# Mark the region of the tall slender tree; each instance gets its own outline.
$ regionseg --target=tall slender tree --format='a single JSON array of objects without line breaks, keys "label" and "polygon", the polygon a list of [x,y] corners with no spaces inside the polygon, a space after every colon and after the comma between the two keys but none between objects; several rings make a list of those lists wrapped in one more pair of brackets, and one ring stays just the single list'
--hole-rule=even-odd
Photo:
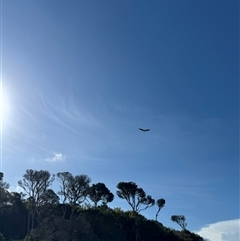
[{"label": "tall slender tree", "polygon": [[158,215],[160,211],[165,205],[166,202],[165,199],[161,198],[162,199],[158,199],[156,203],[157,207],[158,205],[158,210],[156,214],[156,220],[157,222]]},{"label": "tall slender tree", "polygon": [[117,186],[118,189],[117,194],[120,198],[125,199],[127,202],[131,207],[134,215],[135,223],[135,240],[138,241],[140,237],[139,238],[138,221],[138,215],[141,211],[153,206],[155,204],[155,200],[149,195],[146,195],[145,191],[141,188],[140,188],[133,182],[119,182]]},{"label": "tall slender tree", "polygon": [[50,174],[48,171],[40,170],[40,171],[29,169],[27,169],[25,174],[23,175],[23,179],[18,181],[18,185],[24,190],[28,198],[29,215],[28,222],[27,233],[28,233],[33,229],[36,216],[39,210],[39,206],[41,203],[41,198],[43,195],[51,185],[54,180],[55,176]]},{"label": "tall slender tree", "polygon": [[88,194],[89,186],[91,179],[86,175],[79,175],[73,176],[71,173],[67,172],[59,172],[58,174],[57,172],[57,177],[60,183],[60,191],[57,193],[62,196],[63,208],[63,212],[62,219],[66,219],[67,207],[66,203],[69,202],[71,211],[68,224],[68,233],[69,239],[72,239],[76,230],[75,229],[74,223],[76,222],[76,218],[74,215],[77,209],[78,205],[79,205],[84,202]]}]

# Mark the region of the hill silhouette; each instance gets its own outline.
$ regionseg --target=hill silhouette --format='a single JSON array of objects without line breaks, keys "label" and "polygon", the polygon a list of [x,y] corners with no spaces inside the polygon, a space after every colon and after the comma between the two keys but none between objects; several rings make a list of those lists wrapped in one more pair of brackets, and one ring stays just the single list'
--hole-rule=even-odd
[{"label": "hill silhouette", "polygon": [[[108,208],[107,203],[113,201],[114,196],[108,188],[102,183],[90,185],[91,179],[86,175],[80,175],[74,176],[69,172],[58,173],[57,177],[60,182],[60,191],[56,193],[49,187],[55,179],[55,175],[51,175],[48,171],[38,171],[30,169],[23,175],[23,179],[17,183],[23,189],[24,193],[12,192],[8,191],[9,185],[0,179],[0,241],[97,241],[203,241],[203,238],[187,230],[185,224],[181,232],[164,226],[159,222],[155,220],[150,220],[141,215],[140,211],[150,207],[156,204],[154,199],[140,188],[134,182],[120,182],[117,186],[118,189],[117,194],[128,202],[132,210],[128,211],[124,211],[119,208]],[[157,202],[160,208],[164,207],[165,199],[158,199],[162,202]]]}]

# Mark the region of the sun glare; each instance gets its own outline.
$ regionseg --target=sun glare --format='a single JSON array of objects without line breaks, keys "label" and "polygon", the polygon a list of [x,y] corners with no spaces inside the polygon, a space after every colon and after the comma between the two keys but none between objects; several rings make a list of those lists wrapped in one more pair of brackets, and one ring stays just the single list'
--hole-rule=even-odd
[{"label": "sun glare", "polygon": [[9,103],[8,96],[5,89],[4,90],[2,84],[0,87],[0,119],[1,131],[2,133],[3,124],[7,122],[8,117],[10,108]]},{"label": "sun glare", "polygon": [[3,112],[2,110],[3,102],[2,104],[3,98],[2,94],[3,94],[2,88],[2,84],[1,82],[0,91],[0,119],[1,133],[2,131],[2,121],[3,117],[2,119]]},{"label": "sun glare", "polygon": [[9,119],[8,117],[10,108],[8,107],[10,107],[8,99],[8,96],[5,89],[3,89],[2,81],[1,80],[0,89],[0,170],[2,173],[2,157],[3,135],[3,131],[5,131],[5,125]]}]

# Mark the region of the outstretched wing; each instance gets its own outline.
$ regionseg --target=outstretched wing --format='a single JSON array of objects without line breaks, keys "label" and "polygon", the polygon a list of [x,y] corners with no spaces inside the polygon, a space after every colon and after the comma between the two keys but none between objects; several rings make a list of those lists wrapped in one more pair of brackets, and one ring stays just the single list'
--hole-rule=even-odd
[{"label": "outstretched wing", "polygon": [[144,129],[140,128],[138,129],[144,132],[151,130],[149,129]]}]

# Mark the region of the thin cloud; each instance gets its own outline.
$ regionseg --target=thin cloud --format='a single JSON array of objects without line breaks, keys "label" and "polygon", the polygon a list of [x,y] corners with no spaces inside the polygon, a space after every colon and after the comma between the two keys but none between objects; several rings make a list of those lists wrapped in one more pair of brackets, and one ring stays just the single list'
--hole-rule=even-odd
[{"label": "thin cloud", "polygon": [[78,124],[90,127],[103,127],[101,123],[90,113],[85,109],[81,107],[82,108],[77,107],[75,101],[74,103],[73,97],[71,97],[66,100],[66,98],[61,97],[60,101],[54,102],[49,101],[51,100],[44,98],[41,94],[41,100],[44,108],[43,110],[46,116],[48,116],[52,121],[56,122],[64,127],[69,129],[72,131],[77,133],[75,129],[71,128],[70,129],[70,124],[78,123]]},{"label": "thin cloud", "polygon": [[66,155],[64,155],[61,153],[53,153],[53,156],[46,158],[46,161],[51,162],[57,162],[64,161],[66,159]]},{"label": "thin cloud", "polygon": [[207,225],[203,227],[198,231],[194,232],[206,239],[212,241],[239,241],[240,234],[239,230],[240,226],[240,219],[234,219],[236,220],[231,220],[223,221]]}]

